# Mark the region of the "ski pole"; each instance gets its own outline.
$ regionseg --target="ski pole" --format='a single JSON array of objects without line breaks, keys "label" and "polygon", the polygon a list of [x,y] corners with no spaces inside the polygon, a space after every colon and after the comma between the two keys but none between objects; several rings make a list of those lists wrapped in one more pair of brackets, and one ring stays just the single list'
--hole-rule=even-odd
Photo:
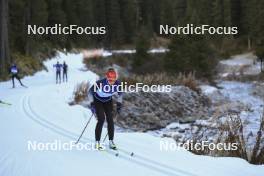
[{"label": "ski pole", "polygon": [[104,143],[108,135],[108,133],[107,133],[104,138],[103,141]]},{"label": "ski pole", "polygon": [[80,140],[83,134],[91,120],[93,115],[95,114],[92,114],[85,126],[81,134],[78,139],[75,143],[75,144],[79,144],[78,143]]}]

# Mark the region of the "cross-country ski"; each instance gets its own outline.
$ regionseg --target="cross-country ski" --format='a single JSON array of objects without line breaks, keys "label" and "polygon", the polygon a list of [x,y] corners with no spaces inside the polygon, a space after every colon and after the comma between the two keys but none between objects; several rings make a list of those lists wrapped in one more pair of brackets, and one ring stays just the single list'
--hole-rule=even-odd
[{"label": "cross-country ski", "polygon": [[8,105],[11,106],[13,104],[5,102],[0,100],[0,104]]}]

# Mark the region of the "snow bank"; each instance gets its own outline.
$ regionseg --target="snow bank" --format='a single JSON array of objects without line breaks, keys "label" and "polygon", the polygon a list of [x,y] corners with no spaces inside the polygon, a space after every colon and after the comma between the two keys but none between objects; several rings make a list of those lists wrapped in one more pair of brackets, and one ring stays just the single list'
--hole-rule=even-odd
[{"label": "snow bank", "polygon": [[219,90],[215,87],[207,85],[201,85],[200,87],[202,91],[205,95],[210,95],[216,92],[217,91]]},{"label": "snow bank", "polygon": [[[83,53],[83,54],[85,58],[100,57],[108,57],[113,55],[114,54],[132,54],[136,53],[136,50],[135,49],[125,50],[112,50],[96,49],[92,49],[88,50],[84,50]],[[151,49],[147,52],[149,53],[165,53],[169,51],[168,49],[164,48],[160,47],[162,48],[157,48]]]},{"label": "snow bank", "polygon": [[219,72],[219,75],[222,77],[228,77],[229,75],[233,75],[240,76],[241,74],[248,75],[256,75],[260,73],[260,64],[257,60],[256,56],[251,53],[245,53],[247,54],[243,54],[234,56],[227,60],[224,60],[220,61],[218,68]]}]

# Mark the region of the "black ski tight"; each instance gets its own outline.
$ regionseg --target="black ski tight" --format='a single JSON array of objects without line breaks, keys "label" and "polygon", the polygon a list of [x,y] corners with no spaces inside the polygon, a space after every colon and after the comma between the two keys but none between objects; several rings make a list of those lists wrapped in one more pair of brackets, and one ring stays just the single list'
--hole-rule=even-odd
[{"label": "black ski tight", "polygon": [[20,79],[20,77],[16,74],[12,74],[12,81],[13,87],[14,89],[15,85],[14,79],[16,78],[19,82],[21,85],[22,87],[23,85]]},{"label": "black ski tight", "polygon": [[113,107],[112,100],[108,102],[101,102],[95,98],[94,102],[96,111],[97,121],[98,119],[97,124],[95,130],[95,137],[96,141],[100,141],[101,137],[102,130],[105,119],[106,119],[107,123],[107,127],[108,131],[109,140],[113,140],[114,136],[114,129],[113,112]]},{"label": "black ski tight", "polygon": [[56,83],[59,83],[57,82],[61,83],[61,72],[60,71],[56,71]]},{"label": "black ski tight", "polygon": [[63,71],[63,83],[64,81],[67,82],[68,81],[67,72],[68,71]]}]

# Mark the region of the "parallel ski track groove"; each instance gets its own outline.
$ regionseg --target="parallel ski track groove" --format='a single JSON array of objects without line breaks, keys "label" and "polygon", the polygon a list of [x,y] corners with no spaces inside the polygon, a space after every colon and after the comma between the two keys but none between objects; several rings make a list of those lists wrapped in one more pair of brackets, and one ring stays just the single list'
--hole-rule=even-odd
[{"label": "parallel ski track groove", "polygon": [[[133,163],[137,164],[142,167],[143,166],[151,170],[154,170],[163,174],[170,176],[179,176],[183,175],[192,176],[197,176],[196,174],[190,173],[187,172],[179,169],[173,168],[164,164],[147,158],[140,155],[136,153],[136,157],[131,157],[120,155],[118,157]],[[26,116],[27,116],[32,120],[38,124],[58,134],[71,139],[71,140],[75,140],[79,136],[78,135],[52,123],[41,117],[34,111],[31,105],[30,100],[30,95],[29,97],[28,95],[23,97],[22,106],[24,112]],[[79,141],[83,142],[87,142],[87,141],[91,142],[94,141],[86,137],[82,137],[84,138]],[[131,153],[127,151],[122,149],[117,150],[128,155]],[[106,150],[107,153],[111,154],[115,154],[116,152],[110,150]]]}]

